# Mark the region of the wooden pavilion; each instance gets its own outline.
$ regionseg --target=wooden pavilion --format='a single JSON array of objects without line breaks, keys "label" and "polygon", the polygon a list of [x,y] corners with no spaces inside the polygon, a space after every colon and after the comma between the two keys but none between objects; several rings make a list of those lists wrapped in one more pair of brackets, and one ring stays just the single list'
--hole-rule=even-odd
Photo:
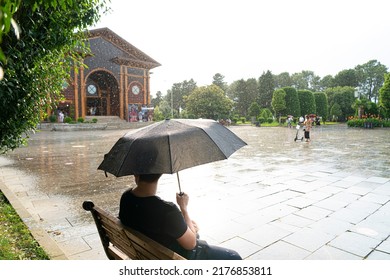
[{"label": "wooden pavilion", "polygon": [[159,63],[107,28],[102,28],[88,31],[88,36],[92,55],[87,56],[84,60],[84,64],[88,67],[80,67],[72,71],[70,82],[64,86],[64,92],[65,100],[59,104],[58,110],[77,119],[80,117],[93,116],[117,116],[121,119],[128,121],[138,121],[148,117],[143,113],[147,112],[146,108],[150,105],[150,70],[161,65]]}]

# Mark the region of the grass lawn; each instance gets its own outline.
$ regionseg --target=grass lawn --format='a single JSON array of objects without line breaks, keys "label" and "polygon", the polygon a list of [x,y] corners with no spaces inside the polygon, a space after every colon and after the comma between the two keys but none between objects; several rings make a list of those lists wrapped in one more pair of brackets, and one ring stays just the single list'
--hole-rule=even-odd
[{"label": "grass lawn", "polygon": [[33,237],[27,227],[20,218],[1,191],[0,192],[0,260],[48,260],[49,258],[45,252],[39,245]]}]

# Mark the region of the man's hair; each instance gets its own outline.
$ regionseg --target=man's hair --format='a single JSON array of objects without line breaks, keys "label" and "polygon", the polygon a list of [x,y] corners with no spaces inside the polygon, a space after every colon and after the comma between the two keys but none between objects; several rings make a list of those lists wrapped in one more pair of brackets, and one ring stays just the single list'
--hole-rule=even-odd
[{"label": "man's hair", "polygon": [[163,174],[139,174],[139,180],[142,181],[149,182],[149,183],[157,181],[162,175]]}]

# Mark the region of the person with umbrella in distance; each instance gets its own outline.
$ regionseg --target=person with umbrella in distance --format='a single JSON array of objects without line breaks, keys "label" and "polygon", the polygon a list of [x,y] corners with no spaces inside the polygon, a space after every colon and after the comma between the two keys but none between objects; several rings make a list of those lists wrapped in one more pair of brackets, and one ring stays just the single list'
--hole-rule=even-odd
[{"label": "person with umbrella in distance", "polygon": [[[227,128],[213,120],[182,120],[176,119],[161,121],[137,130],[131,131],[120,138],[105,156],[103,162],[97,167],[118,177],[123,176],[134,175],[136,187],[125,191],[122,195],[120,202],[119,218],[123,224],[141,232],[188,259],[238,260],[243,259],[236,251],[208,244],[206,241],[199,239],[197,224],[191,219],[188,210],[189,196],[181,191],[179,176],[178,172],[184,169],[211,162],[226,159],[237,150],[247,144]],[[158,186],[158,182],[162,174],[172,174],[177,173],[179,191],[176,195],[176,200],[178,207],[172,202],[165,201],[156,195]]]},{"label": "person with umbrella in distance", "polygon": [[310,138],[310,132],[312,127],[312,123],[313,123],[312,119],[310,115],[306,115],[306,118],[304,122],[305,128],[305,134],[304,132],[305,140],[306,142],[310,142],[311,141]]}]

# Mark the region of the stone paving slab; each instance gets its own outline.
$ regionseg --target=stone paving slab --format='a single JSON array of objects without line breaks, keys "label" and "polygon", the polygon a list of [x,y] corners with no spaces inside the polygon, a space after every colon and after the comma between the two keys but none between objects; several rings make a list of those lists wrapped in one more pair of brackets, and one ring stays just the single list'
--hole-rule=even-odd
[{"label": "stone paving slab", "polygon": [[[181,188],[190,195],[189,209],[191,216],[200,226],[201,237],[210,243],[235,249],[246,259],[305,260],[321,259],[350,260],[361,259],[388,260],[390,255],[390,146],[388,129],[350,129],[344,126],[329,126],[313,127],[311,143],[293,141],[296,131],[292,129],[245,126],[229,128],[249,144],[226,160],[180,171]],[[53,259],[96,260],[106,258],[91,216],[80,207],[84,200],[91,200],[101,207],[113,213],[118,213],[119,199],[122,192],[134,184],[132,177],[123,178],[107,177],[97,167],[110,147],[127,131],[121,130],[67,132],[43,131],[31,136],[28,147],[18,149],[0,158],[0,188],[10,200],[24,220]],[[164,175],[161,179],[158,195],[167,200],[175,201],[175,194],[178,190],[176,175]],[[375,146],[374,159],[366,153]],[[371,136],[367,142],[367,135]]]}]

